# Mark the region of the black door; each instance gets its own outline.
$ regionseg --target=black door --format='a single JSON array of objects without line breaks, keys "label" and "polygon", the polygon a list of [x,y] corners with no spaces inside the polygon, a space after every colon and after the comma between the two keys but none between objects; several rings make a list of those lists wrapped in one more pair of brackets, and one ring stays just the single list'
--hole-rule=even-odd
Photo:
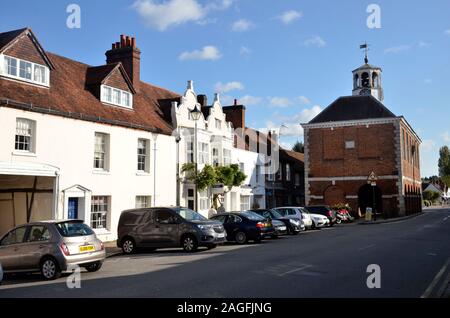
[{"label": "black door", "polygon": [[362,214],[366,213],[366,208],[368,207],[372,208],[372,211],[378,214],[383,214],[382,195],[382,191],[378,186],[374,186],[367,184],[360,188],[358,195],[358,204]]}]

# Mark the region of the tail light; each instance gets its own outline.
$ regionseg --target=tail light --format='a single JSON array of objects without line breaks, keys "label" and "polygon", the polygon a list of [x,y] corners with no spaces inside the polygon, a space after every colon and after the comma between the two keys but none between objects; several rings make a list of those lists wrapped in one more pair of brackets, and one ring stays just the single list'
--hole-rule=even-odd
[{"label": "tail light", "polygon": [[328,216],[332,217],[333,215],[332,211],[328,211]]},{"label": "tail light", "polygon": [[256,227],[260,228],[264,228],[266,226],[265,223],[259,222],[256,224]]},{"label": "tail light", "polygon": [[102,242],[100,242],[100,249],[103,250],[104,250],[104,243]]},{"label": "tail light", "polygon": [[61,243],[60,246],[61,251],[63,252],[65,256],[69,256],[70,254],[69,250],[66,244],[65,243]]}]

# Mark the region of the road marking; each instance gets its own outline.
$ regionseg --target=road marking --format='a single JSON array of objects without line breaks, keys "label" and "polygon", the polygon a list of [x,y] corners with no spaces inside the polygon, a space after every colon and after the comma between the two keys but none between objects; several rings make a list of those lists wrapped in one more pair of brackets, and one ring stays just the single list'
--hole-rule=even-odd
[{"label": "road marking", "polygon": [[450,262],[450,256],[444,265],[434,278],[430,285],[428,287],[422,295],[421,298],[426,298],[430,297],[430,296],[433,291],[433,290],[445,272]]},{"label": "road marking", "polygon": [[372,244],[358,249],[360,251],[362,251],[376,246],[376,244]]},{"label": "road marking", "polygon": [[304,265],[300,267],[283,273],[278,274],[277,276],[282,277],[289,274],[296,272],[301,271],[307,268],[312,267],[312,265]]},{"label": "road marking", "polygon": [[450,283],[450,273],[449,273],[443,283],[441,287],[438,291],[438,292],[437,296],[441,298],[443,297],[446,290]]}]

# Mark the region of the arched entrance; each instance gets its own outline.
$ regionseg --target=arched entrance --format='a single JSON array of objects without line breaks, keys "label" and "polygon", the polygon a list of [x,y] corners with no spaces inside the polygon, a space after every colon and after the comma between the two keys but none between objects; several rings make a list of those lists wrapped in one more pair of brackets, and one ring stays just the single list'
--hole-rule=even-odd
[{"label": "arched entrance", "polygon": [[365,212],[367,207],[369,207],[376,211],[376,213],[381,214],[383,213],[382,194],[381,189],[377,186],[373,186],[369,184],[366,184],[359,189],[358,194],[358,205],[362,214],[366,213]]},{"label": "arched entrance", "polygon": [[345,200],[345,194],[343,189],[337,186],[330,186],[325,190],[324,195],[324,200],[326,205],[333,206],[333,205],[346,203]]}]

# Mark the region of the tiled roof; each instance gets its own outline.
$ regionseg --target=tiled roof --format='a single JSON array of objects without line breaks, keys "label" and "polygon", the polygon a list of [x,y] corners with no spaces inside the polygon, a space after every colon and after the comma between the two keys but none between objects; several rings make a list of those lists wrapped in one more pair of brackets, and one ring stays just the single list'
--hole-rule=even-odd
[{"label": "tiled roof", "polygon": [[340,121],[387,118],[395,118],[396,116],[379,101],[375,97],[368,95],[370,96],[350,96],[340,97],[309,122],[310,124]]},{"label": "tiled roof", "polygon": [[[98,118],[100,122],[106,122],[119,125],[136,127],[140,129],[168,134],[172,132],[170,113],[170,101],[179,99],[179,95],[168,90],[142,82],[138,91],[133,98],[133,110],[104,104],[87,88],[88,84],[96,82],[114,68],[117,64],[94,67],[54,54],[46,52],[56,68],[50,74],[50,88],[45,88],[6,79],[0,79],[0,100],[7,100],[24,104],[29,104],[42,109],[48,109],[50,113],[57,115],[61,113],[72,114],[74,118],[90,120],[86,118]],[[14,32],[0,33],[0,45],[13,40],[15,36],[20,35],[22,32]],[[6,105],[12,107],[13,103]]]},{"label": "tiled roof", "polygon": [[0,33],[0,51],[7,45],[16,38],[28,29],[26,28],[22,28],[24,29],[20,29],[6,32]]}]

